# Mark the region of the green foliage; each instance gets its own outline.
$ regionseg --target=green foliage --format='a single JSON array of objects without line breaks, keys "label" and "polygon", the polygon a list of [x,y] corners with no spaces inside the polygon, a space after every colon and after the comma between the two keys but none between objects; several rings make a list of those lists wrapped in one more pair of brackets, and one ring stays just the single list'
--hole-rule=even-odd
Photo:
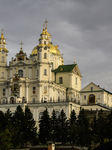
[{"label": "green foliage", "polygon": [[74,110],[71,112],[71,113],[69,121],[69,132],[68,130],[69,135],[69,139],[67,140],[71,141],[69,142],[73,144],[73,145],[77,143],[77,123],[76,114]]},{"label": "green foliage", "polygon": [[34,120],[33,115],[28,107],[26,107],[25,110],[25,114],[24,129],[24,138],[27,146],[27,142],[31,142],[29,143],[34,144],[36,143],[37,145],[36,141],[37,143],[37,129],[36,124]]},{"label": "green foliage", "polygon": [[42,144],[46,144],[48,140],[49,141],[51,137],[51,120],[49,116],[48,110],[46,109],[43,113],[43,115],[39,122],[39,137],[40,141]]},{"label": "green foliage", "polygon": [[51,118],[51,138],[53,142],[57,141],[57,134],[58,122],[58,118],[56,116],[55,110],[53,110]]},{"label": "green foliage", "polygon": [[62,111],[61,110],[57,123],[58,121],[57,128],[57,140],[58,142],[62,142],[62,144],[66,143],[67,142],[68,132],[68,123],[66,115],[64,112],[63,108]]},{"label": "green foliage", "polygon": [[105,132],[107,132],[106,123],[107,119],[102,110],[101,109],[98,115],[98,116],[97,120],[95,117],[92,124],[92,129],[94,136],[94,142],[97,143],[95,144],[100,143],[100,145],[104,144],[104,140],[106,137],[107,133]]},{"label": "green foliage", "polygon": [[79,113],[78,119],[77,122],[77,128],[78,140],[78,144],[82,146],[90,146],[91,142],[91,138],[92,136],[91,131],[89,127],[90,125],[89,126],[89,121],[85,113],[85,110],[83,109],[81,109]]},{"label": "green foliage", "polygon": [[0,150],[11,150],[12,145],[11,138],[11,134],[7,128],[5,131],[4,129],[4,131],[0,133]]}]

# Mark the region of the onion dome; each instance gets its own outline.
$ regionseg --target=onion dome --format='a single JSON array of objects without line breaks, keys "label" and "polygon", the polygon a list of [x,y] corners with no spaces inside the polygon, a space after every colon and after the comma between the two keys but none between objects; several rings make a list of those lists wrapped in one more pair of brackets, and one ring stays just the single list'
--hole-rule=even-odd
[{"label": "onion dome", "polygon": [[45,35],[45,29],[43,29],[43,32],[39,35]]},{"label": "onion dome", "polygon": [[[2,51],[2,50],[6,52],[10,52],[6,49],[6,42],[5,42],[5,38],[4,39],[3,32],[1,33],[1,37],[0,37],[0,51]],[[3,31],[3,30],[2,30]]]},{"label": "onion dome", "polygon": [[48,47],[50,47],[50,53],[51,53],[55,54],[60,55],[60,52],[58,48],[58,44],[57,46],[52,45],[54,44],[48,43]]},{"label": "onion dome", "polygon": [[38,50],[37,46],[35,46],[32,51],[31,55],[37,55],[38,52],[36,51]]}]

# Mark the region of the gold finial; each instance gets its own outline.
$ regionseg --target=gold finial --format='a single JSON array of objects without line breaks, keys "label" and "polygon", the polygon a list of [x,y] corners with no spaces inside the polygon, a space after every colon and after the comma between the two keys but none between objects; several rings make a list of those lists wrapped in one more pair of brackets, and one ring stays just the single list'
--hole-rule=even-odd
[{"label": "gold finial", "polygon": [[47,18],[44,23],[46,24],[46,28],[47,26],[47,22],[48,24]]},{"label": "gold finial", "polygon": [[45,28],[45,24],[43,24],[43,30]]},{"label": "gold finial", "polygon": [[74,58],[74,64],[75,62],[75,56]]},{"label": "gold finial", "polygon": [[23,44],[21,40],[20,46],[21,44],[21,49],[22,51],[22,46],[24,43]]},{"label": "gold finial", "polygon": [[3,29],[0,31],[2,31],[1,36],[2,39],[4,39],[3,34]]}]

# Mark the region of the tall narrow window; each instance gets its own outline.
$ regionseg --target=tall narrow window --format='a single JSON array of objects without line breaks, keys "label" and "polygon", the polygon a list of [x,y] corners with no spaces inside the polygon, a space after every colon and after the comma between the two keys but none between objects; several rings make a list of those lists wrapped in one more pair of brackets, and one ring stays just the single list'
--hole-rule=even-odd
[{"label": "tall narrow window", "polygon": [[2,62],[4,62],[4,56],[2,56]]},{"label": "tall narrow window", "polygon": [[77,78],[76,76],[75,83],[77,86]]},{"label": "tall narrow window", "polygon": [[46,45],[46,41],[44,41],[45,46]]},{"label": "tall narrow window", "polygon": [[59,77],[59,83],[62,84],[63,82],[63,78],[61,77]]},{"label": "tall narrow window", "polygon": [[44,69],[44,75],[47,75],[47,69]]},{"label": "tall narrow window", "polygon": [[91,91],[93,91],[93,87],[91,87]]},{"label": "tall narrow window", "polygon": [[18,72],[19,78],[22,78],[23,76],[23,70],[19,70]]},{"label": "tall narrow window", "polygon": [[33,93],[34,95],[36,91],[36,87],[33,87]]},{"label": "tall narrow window", "polygon": [[4,78],[4,72],[1,73],[1,78]]},{"label": "tall narrow window", "polygon": [[47,53],[44,53],[44,59],[48,58],[47,57]]}]

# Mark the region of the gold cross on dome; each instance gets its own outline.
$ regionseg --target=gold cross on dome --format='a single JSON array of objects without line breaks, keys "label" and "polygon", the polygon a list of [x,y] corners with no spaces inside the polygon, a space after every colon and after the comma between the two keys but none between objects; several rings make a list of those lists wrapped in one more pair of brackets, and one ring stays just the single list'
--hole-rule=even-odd
[{"label": "gold cross on dome", "polygon": [[47,22],[48,24],[47,18],[44,23],[46,24],[46,28],[47,26]]},{"label": "gold cross on dome", "polygon": [[3,34],[3,29],[1,30],[2,32]]},{"label": "gold cross on dome", "polygon": [[25,43],[22,43],[22,40],[20,44],[22,48],[22,45]]}]

